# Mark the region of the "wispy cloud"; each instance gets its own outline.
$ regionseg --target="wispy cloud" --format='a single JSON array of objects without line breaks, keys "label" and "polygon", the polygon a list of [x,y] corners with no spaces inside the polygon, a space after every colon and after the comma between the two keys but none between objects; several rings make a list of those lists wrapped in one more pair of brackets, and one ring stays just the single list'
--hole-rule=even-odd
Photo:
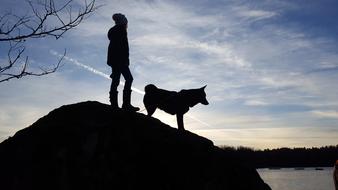
[{"label": "wispy cloud", "polygon": [[310,112],[315,115],[317,117],[322,118],[337,119],[338,119],[338,111],[334,110],[328,110],[324,111],[320,110],[315,110]]},{"label": "wispy cloud", "polygon": [[243,104],[250,106],[263,106],[268,105],[268,103],[260,100],[248,100]]},{"label": "wispy cloud", "polygon": [[269,11],[256,9],[256,10],[251,8],[253,7],[242,6],[238,6],[233,8],[234,12],[235,12],[241,17],[243,17],[247,19],[252,19],[256,21],[266,19],[268,19],[277,15],[279,14],[273,11]]}]

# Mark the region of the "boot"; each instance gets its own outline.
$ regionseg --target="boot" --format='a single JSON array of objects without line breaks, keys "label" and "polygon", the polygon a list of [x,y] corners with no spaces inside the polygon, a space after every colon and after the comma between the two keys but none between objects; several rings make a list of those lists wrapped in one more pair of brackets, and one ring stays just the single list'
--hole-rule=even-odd
[{"label": "boot", "polygon": [[123,102],[122,109],[123,109],[127,111],[135,112],[140,110],[140,108],[132,106],[130,102],[131,102],[131,92],[133,91],[129,90],[124,90],[123,93]]},{"label": "boot", "polygon": [[110,98],[109,96],[110,100],[111,106],[113,109],[117,109],[119,108],[118,103],[118,92],[116,91],[111,92],[113,91],[110,92]]}]

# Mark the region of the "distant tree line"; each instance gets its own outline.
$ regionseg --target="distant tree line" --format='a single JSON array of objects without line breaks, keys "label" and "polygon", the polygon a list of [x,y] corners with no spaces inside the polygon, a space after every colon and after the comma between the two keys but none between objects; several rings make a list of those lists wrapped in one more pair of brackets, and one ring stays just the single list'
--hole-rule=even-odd
[{"label": "distant tree line", "polygon": [[274,168],[297,167],[332,167],[338,158],[338,145],[334,146],[328,146],[317,148],[318,147],[308,148],[280,148],[274,149],[256,150],[251,148],[245,147],[237,147],[221,146],[220,148],[224,150],[226,155],[234,158],[238,161],[247,165],[253,166],[257,168]]}]

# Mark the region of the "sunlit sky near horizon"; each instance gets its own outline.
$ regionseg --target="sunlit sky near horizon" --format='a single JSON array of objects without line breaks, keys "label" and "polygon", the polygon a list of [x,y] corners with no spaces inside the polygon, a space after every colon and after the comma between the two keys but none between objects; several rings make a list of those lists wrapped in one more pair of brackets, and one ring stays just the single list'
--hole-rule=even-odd
[{"label": "sunlit sky near horizon", "polygon": [[[30,58],[32,65],[31,69],[36,69],[38,65],[52,64],[57,62],[57,54],[61,54],[67,48],[67,56],[62,67],[55,73],[42,77],[31,77],[0,83],[0,141],[12,136],[17,131],[30,125],[38,119],[54,109],[63,105],[90,100],[109,104],[108,94],[111,81],[105,76],[110,75],[110,67],[106,65],[107,47],[109,42],[106,33],[114,24],[111,18],[112,14],[119,12],[125,14],[129,21],[128,33],[130,49],[131,71],[134,77],[133,87],[142,91],[145,85],[151,83],[163,89],[176,90],[206,86],[207,99],[211,105],[205,106],[200,104],[191,109],[185,120],[185,129],[210,139],[217,145],[244,146],[260,148],[325,146],[338,144],[338,0],[328,0],[265,1],[223,0],[137,0],[97,0],[97,5],[103,5],[77,28],[66,33],[62,39],[56,40],[51,38],[28,40],[26,53]],[[10,10],[24,12],[26,5],[24,0],[6,0],[1,2],[0,13]],[[157,110],[154,116],[176,128],[176,117]],[[133,104],[143,109],[142,93],[134,92],[132,96]],[[7,62],[6,44],[0,42],[0,65]],[[80,5],[85,1],[76,0]]]}]

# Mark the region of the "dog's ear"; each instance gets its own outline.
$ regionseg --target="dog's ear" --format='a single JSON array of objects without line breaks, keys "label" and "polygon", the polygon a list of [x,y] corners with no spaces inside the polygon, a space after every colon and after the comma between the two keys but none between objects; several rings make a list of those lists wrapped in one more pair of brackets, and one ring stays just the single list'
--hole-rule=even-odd
[{"label": "dog's ear", "polygon": [[205,90],[203,89],[205,89],[207,85],[203,86],[201,89]]}]

